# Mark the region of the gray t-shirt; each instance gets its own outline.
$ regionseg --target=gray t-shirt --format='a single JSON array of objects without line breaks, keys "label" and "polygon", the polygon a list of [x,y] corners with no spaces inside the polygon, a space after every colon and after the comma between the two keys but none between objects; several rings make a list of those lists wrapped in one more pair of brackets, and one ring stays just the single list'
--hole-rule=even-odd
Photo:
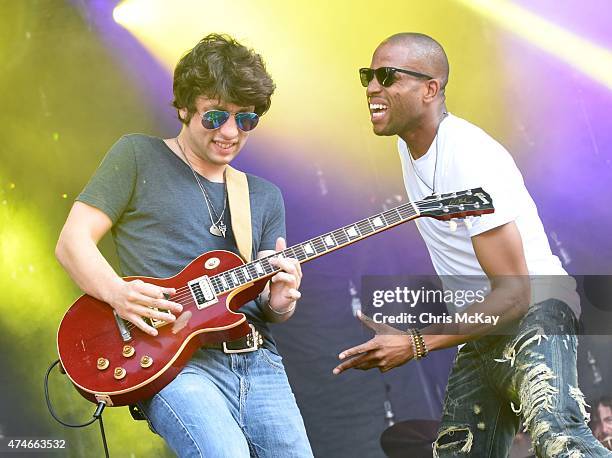
[{"label": "gray t-shirt", "polygon": [[[121,137],[111,148],[77,200],[96,207],[108,215],[114,224],[111,230],[117,251],[123,276],[148,276],[162,278],[174,276],[200,254],[213,250],[225,250],[238,253],[231,226],[230,210],[228,205],[224,219],[228,228],[225,238],[212,235],[209,231],[211,221],[202,193],[188,165],[169,149],[162,139],[141,134],[132,134]],[[276,238],[285,236],[285,214],[283,200],[279,188],[262,178],[247,174],[250,200],[253,241],[253,260],[260,250],[274,250]],[[276,352],[274,341],[257,303],[251,301],[240,309],[264,336],[266,347]],[[224,184],[211,182],[202,176],[198,176],[219,216],[223,208]]]}]

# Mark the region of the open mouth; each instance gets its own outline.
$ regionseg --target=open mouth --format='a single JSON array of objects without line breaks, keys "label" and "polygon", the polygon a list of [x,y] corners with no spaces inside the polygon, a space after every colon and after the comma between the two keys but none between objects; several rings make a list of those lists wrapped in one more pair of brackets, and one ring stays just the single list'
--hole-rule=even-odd
[{"label": "open mouth", "polygon": [[383,118],[388,108],[386,105],[378,103],[370,103],[369,106],[372,121],[378,120]]}]

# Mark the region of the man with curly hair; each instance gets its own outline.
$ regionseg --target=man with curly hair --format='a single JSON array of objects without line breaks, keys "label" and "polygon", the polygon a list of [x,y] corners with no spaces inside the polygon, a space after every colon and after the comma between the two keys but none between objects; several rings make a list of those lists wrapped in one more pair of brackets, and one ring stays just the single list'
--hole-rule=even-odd
[{"label": "man with curly hair", "polygon": [[[225,169],[239,153],[262,115],[269,109],[274,86],[260,56],[228,36],[210,33],[182,57],[174,72],[174,105],[183,128],[175,138],[164,139],[138,134],[124,135],[109,151],[100,166],[74,204],[58,241],[55,255],[83,291],[109,304],[120,317],[155,337],[158,331],[147,323],[147,318],[173,322],[181,315],[182,306],[171,299],[176,290],[138,281],[125,281],[114,271],[97,248],[98,241],[111,229],[123,276],[172,277],[200,253],[213,250],[238,251],[230,220]],[[157,432],[179,456],[236,457],[312,457],[302,419],[267,323],[286,321],[294,312],[302,273],[297,260],[279,259],[272,262],[280,269],[258,300],[247,303],[240,310],[263,338],[261,346],[236,341],[200,348],[176,378],[153,397],[139,404],[153,431]],[[264,179],[247,174],[251,212],[253,257],[263,257],[285,248],[285,220],[283,199],[278,188]],[[243,351],[229,354],[228,349]]]}]

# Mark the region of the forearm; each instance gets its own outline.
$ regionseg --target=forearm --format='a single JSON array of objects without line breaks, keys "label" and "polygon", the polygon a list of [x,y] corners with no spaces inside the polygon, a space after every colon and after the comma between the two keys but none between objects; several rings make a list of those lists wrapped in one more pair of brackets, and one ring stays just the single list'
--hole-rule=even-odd
[{"label": "forearm", "polygon": [[105,302],[110,302],[109,293],[112,285],[122,280],[121,279],[100,252],[93,240],[83,234],[63,233],[58,241],[55,252],[57,259],[82,291]]},{"label": "forearm", "polygon": [[457,323],[453,318],[452,323],[431,325],[421,330],[426,344],[430,351],[452,347],[478,338],[496,331],[500,331],[519,321],[527,311],[530,301],[529,277],[504,278],[503,285],[495,286],[482,302],[474,303],[460,312],[470,316],[481,314],[486,317],[499,318],[495,323],[489,323],[485,320],[474,323],[464,322]]}]

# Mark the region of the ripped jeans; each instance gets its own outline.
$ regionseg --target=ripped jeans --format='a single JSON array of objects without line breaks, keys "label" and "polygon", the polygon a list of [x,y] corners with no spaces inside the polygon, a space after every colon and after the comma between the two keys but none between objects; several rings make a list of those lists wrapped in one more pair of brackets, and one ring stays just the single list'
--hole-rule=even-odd
[{"label": "ripped jeans", "polygon": [[442,421],[434,449],[434,457],[507,457],[514,437],[521,425],[530,434],[537,457],[612,457],[612,453],[604,448],[593,436],[587,424],[589,416],[583,396],[578,387],[576,363],[577,347],[577,321],[572,311],[565,303],[551,299],[532,306],[520,323],[516,334],[509,336],[486,336],[464,345],[458,353],[448,383]]}]

